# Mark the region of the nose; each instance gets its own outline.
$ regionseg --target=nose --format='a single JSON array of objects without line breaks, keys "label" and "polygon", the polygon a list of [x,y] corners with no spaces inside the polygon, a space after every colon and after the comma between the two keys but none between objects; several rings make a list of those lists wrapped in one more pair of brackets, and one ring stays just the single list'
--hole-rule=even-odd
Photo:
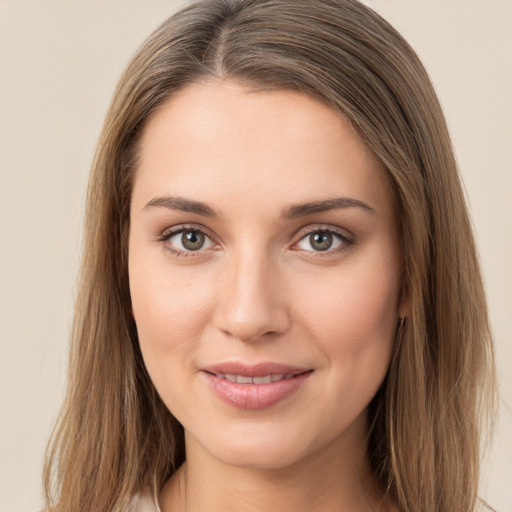
[{"label": "nose", "polygon": [[289,312],[287,306],[286,290],[279,276],[280,272],[277,264],[270,261],[270,257],[256,254],[255,251],[245,251],[245,253],[234,256],[232,260],[227,262],[223,270],[215,318],[217,328],[225,334],[245,342],[251,342],[269,338],[273,335],[282,334],[289,328],[290,322]]}]

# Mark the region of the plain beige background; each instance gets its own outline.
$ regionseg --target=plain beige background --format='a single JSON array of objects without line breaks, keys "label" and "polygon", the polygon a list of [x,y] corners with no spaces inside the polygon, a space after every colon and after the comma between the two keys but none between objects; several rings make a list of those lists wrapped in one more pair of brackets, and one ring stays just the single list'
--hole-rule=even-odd
[{"label": "plain beige background", "polygon": [[[114,84],[132,53],[157,24],[184,2],[157,0],[90,0],[0,0],[0,435],[0,512],[34,511],[40,504],[40,475],[44,447],[61,400],[65,379],[68,335],[70,328],[87,176],[96,141]],[[482,493],[499,512],[512,512],[512,349],[509,325],[512,307],[512,0],[367,0],[369,4],[394,24],[412,44],[428,68],[446,112],[474,220],[488,292],[491,318],[495,335],[501,390],[501,415],[482,486]]]}]

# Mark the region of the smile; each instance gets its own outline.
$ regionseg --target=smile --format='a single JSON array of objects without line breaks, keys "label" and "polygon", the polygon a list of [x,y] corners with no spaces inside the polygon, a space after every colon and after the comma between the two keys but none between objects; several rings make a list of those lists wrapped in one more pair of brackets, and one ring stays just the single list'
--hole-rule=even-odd
[{"label": "smile", "polygon": [[297,374],[292,373],[284,375],[273,375],[269,374],[264,376],[254,377],[244,375],[226,374],[222,374],[214,374],[219,378],[224,379],[234,383],[245,384],[268,384],[286,379],[290,379],[294,378]]},{"label": "smile", "polygon": [[264,363],[256,365],[247,365],[235,362],[227,362],[212,367],[204,368],[201,372],[214,395],[226,404],[239,409],[252,410],[259,410],[268,408],[291,397],[304,386],[310,376],[315,372],[311,369],[300,368],[274,363]]}]

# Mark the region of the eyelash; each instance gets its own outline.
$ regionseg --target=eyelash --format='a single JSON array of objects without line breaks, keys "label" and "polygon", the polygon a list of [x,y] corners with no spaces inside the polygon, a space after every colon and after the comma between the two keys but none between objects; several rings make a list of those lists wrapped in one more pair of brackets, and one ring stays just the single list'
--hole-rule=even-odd
[{"label": "eyelash", "polygon": [[202,250],[200,249],[196,251],[183,251],[175,248],[171,246],[168,242],[173,236],[183,233],[188,232],[201,233],[206,237],[211,240],[212,238],[205,230],[201,229],[196,226],[181,225],[181,226],[174,227],[166,230],[158,237],[158,241],[163,244],[165,249],[175,256],[181,258],[197,257],[201,254]]},{"label": "eyelash", "polygon": [[[344,252],[355,243],[353,236],[345,231],[339,230],[332,227],[324,227],[320,226],[313,229],[305,229],[298,232],[299,240],[292,245],[296,245],[309,236],[316,233],[328,234],[338,239],[341,243],[340,247],[333,249],[328,249],[324,251],[304,251],[315,257],[327,257]],[[212,237],[204,230],[196,226],[181,225],[165,230],[156,240],[163,244],[165,249],[176,257],[180,258],[199,257],[204,250],[199,248],[197,251],[183,251],[172,246],[168,243],[171,238],[176,235],[187,232],[200,233],[212,241]]]}]

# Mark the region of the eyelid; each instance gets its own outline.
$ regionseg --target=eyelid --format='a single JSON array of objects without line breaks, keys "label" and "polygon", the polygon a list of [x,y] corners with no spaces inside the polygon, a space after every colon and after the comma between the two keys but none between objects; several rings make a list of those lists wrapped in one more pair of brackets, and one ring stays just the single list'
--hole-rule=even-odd
[{"label": "eyelid", "polygon": [[332,232],[340,235],[348,239],[353,239],[354,236],[351,232],[344,228],[330,224],[317,223],[315,224],[310,224],[300,229],[296,232],[295,237],[301,238],[305,236],[314,232],[321,231]]},{"label": "eyelid", "polygon": [[198,257],[203,256],[206,251],[212,250],[212,248],[200,249],[196,251],[184,250],[177,248],[167,243],[172,237],[181,233],[189,231],[199,232],[209,239],[213,246],[213,250],[220,245],[211,234],[209,230],[200,225],[194,224],[182,224],[166,228],[158,237],[157,235],[157,241],[163,244],[166,250],[167,250],[177,257]]},{"label": "eyelid", "polygon": [[[335,226],[323,224],[304,227],[295,234],[297,239],[291,246],[292,250],[302,251],[308,253],[310,253],[316,257],[325,257],[344,251],[351,245],[355,243],[354,235],[345,229]],[[324,251],[316,251],[312,250],[310,251],[302,249],[293,249],[296,245],[307,237],[316,232],[322,232],[331,234],[341,239],[342,245],[334,249],[328,249]]]},{"label": "eyelid", "polygon": [[[349,246],[355,243],[354,236],[351,232],[340,227],[326,224],[308,225],[300,230],[293,236],[296,240],[290,247],[291,250],[304,252],[316,257],[327,257],[347,250]],[[207,237],[213,245],[213,250],[218,250],[220,245],[208,229],[203,226],[195,224],[182,224],[166,228],[157,238],[157,241],[163,244],[167,250],[176,256],[181,257],[197,257],[204,256],[205,252],[211,251],[212,247],[205,249],[199,249],[195,251],[179,249],[168,244],[169,239],[178,234],[188,231],[195,231],[201,233]],[[317,251],[294,248],[296,245],[307,237],[316,232],[322,232],[331,234],[341,240],[341,246],[323,251]]]},{"label": "eyelid", "polygon": [[159,236],[159,238],[164,238],[166,239],[174,235],[188,230],[191,231],[196,231],[204,234],[210,238],[213,238],[211,234],[208,229],[200,225],[191,223],[187,223],[168,227],[163,230]]}]

